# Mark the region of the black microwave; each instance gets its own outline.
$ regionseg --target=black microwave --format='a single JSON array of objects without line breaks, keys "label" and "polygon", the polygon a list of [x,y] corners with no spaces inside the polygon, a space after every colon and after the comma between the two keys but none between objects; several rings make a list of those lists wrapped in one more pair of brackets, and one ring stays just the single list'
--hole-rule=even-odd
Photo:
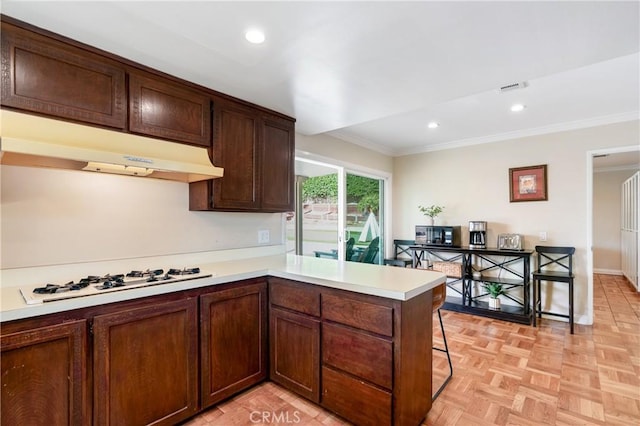
[{"label": "black microwave", "polygon": [[438,226],[416,225],[415,230],[415,241],[416,245],[446,246],[455,247],[459,247],[461,244],[461,226]]}]

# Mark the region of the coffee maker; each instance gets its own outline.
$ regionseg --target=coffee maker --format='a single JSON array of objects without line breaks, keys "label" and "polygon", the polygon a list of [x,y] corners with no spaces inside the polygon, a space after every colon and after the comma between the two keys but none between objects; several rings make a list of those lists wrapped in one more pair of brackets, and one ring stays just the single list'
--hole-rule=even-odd
[{"label": "coffee maker", "polygon": [[486,248],[486,236],[487,222],[483,221],[469,221],[469,230],[470,234],[469,239],[469,248],[474,249],[482,249]]}]

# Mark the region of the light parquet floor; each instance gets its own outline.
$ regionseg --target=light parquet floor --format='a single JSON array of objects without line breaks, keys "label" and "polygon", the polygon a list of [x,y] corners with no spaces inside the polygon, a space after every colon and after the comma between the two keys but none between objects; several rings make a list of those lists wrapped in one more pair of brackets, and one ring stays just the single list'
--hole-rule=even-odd
[{"label": "light parquet floor", "polygon": [[[443,319],[454,367],[454,377],[434,404],[423,425],[536,425],[640,425],[640,296],[622,276],[594,275],[594,326],[575,325],[575,335],[570,335],[568,323],[544,319],[538,328],[442,310]],[[188,426],[275,425],[348,425],[344,421],[272,383],[265,383],[245,392],[187,422]],[[434,389],[438,386],[448,368],[444,354],[434,352]],[[434,320],[434,343],[441,343],[441,332]]]}]

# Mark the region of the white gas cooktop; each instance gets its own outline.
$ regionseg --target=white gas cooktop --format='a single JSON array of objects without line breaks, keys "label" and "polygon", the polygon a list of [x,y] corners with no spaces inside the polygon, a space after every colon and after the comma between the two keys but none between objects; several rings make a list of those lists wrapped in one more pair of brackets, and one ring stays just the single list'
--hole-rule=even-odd
[{"label": "white gas cooktop", "polygon": [[40,286],[30,286],[20,287],[20,291],[26,303],[30,305],[67,299],[82,297],[157,285],[211,277],[212,273],[202,271],[198,268],[172,269],[154,269],[142,271],[132,271],[126,274],[121,274],[98,276],[88,276],[76,281],[70,281],[65,284],[47,284]]}]

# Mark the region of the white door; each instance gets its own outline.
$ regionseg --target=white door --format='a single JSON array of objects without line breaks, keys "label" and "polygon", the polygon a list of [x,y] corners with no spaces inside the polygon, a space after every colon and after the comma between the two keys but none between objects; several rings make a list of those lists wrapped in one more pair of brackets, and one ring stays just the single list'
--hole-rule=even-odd
[{"label": "white door", "polygon": [[638,278],[638,271],[640,251],[640,242],[638,234],[638,230],[640,219],[640,172],[637,172],[622,184],[621,235],[622,269],[624,275],[639,291]]}]

